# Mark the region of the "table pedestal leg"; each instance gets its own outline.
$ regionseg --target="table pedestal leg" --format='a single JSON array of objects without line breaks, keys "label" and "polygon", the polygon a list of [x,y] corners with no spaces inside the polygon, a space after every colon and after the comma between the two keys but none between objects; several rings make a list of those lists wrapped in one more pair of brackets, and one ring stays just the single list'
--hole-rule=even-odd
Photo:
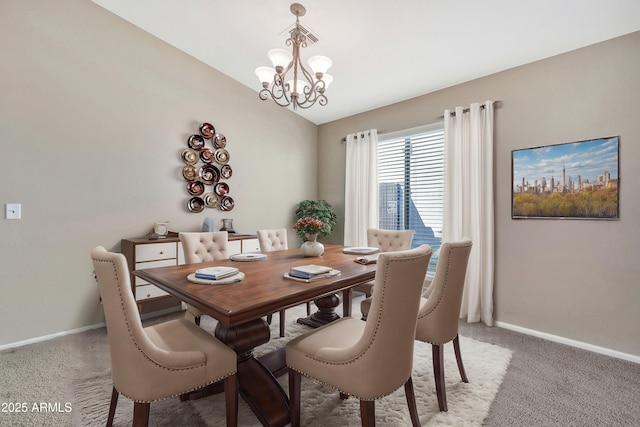
[{"label": "table pedestal leg", "polygon": [[255,414],[263,426],[277,427],[284,426],[289,423],[289,402],[286,394],[274,376],[253,354],[253,348],[269,341],[270,337],[269,325],[262,319],[257,319],[247,323],[229,328],[218,322],[215,332],[215,336],[234,350],[238,356],[238,377],[240,394]]},{"label": "table pedestal leg", "polygon": [[335,308],[339,305],[340,301],[338,295],[335,294],[320,298],[314,301],[319,310],[308,317],[298,319],[297,322],[304,325],[316,328],[336,320],[341,317],[335,312]]}]

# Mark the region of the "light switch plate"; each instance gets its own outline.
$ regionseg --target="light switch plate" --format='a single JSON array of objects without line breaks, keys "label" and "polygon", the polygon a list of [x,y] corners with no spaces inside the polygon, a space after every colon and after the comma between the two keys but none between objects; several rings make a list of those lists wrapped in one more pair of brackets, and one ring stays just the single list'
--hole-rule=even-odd
[{"label": "light switch plate", "polygon": [[5,205],[6,209],[6,219],[21,219],[21,204],[17,203],[8,203]]}]

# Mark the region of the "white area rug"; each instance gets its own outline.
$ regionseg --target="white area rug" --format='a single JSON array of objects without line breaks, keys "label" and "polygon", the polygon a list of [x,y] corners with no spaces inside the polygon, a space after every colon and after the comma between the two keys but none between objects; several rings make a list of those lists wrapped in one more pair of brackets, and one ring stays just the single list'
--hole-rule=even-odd
[{"label": "white area rug", "polygon": [[[469,383],[462,383],[455,360],[452,343],[445,346],[445,380],[447,388],[448,413],[441,413],[438,408],[432,365],[431,346],[416,341],[414,358],[413,381],[418,411],[422,426],[480,426],[487,415],[513,354],[510,350],[461,336],[461,351]],[[359,403],[356,399],[341,400],[338,392],[317,382],[303,377],[301,413],[303,426],[360,426]],[[192,401],[181,402],[176,398],[152,403],[150,413],[150,426],[225,426],[224,396],[220,394]],[[75,381],[73,425],[105,425],[112,384],[108,365]],[[381,426],[411,426],[404,390],[401,388],[392,394],[376,401],[376,423]],[[311,329],[296,323],[296,319],[305,313],[305,306],[287,310],[286,338],[278,337],[279,317],[276,313],[271,326],[272,341],[256,349],[256,356],[285,345],[288,340]],[[132,401],[120,396],[113,426],[130,426],[133,413]],[[239,398],[239,426],[246,427],[261,426],[259,422],[245,402]],[[208,317],[203,317],[201,326],[212,333],[215,328],[215,321]],[[278,379],[284,390],[288,393],[288,377],[286,373]],[[108,363],[107,359],[99,365]]]},{"label": "white area rug", "polygon": [[[440,412],[438,408],[432,364],[431,346],[417,341],[414,350],[414,367],[412,375],[419,417],[422,426],[450,425],[455,426],[480,426],[487,414],[508,367],[512,354],[510,350],[461,336],[461,351],[466,373],[470,382],[466,384],[461,381],[455,358],[452,344],[445,345],[445,379],[447,391],[448,413]],[[359,400],[353,398],[341,400],[337,391],[303,376],[301,402],[302,426],[360,426]],[[404,387],[388,396],[376,401],[376,423],[382,426],[411,426]],[[288,340],[311,329],[294,322],[304,311],[304,307],[287,310],[286,338],[278,337],[278,315],[274,315],[271,341],[257,349],[256,356],[285,345]],[[223,426],[225,420],[219,415],[224,413],[224,401],[221,395],[192,402],[201,417],[210,426]],[[239,420],[239,426],[261,426],[247,406],[241,400]],[[288,394],[288,377],[286,373],[278,380]],[[210,329],[215,323],[211,321],[203,321],[203,327]]]}]

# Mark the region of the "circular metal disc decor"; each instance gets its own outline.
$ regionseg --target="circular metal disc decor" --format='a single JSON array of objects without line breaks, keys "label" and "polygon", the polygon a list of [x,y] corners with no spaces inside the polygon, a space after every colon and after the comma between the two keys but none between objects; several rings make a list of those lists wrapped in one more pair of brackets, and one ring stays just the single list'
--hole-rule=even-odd
[{"label": "circular metal disc decor", "polygon": [[187,146],[181,151],[182,175],[186,183],[185,187],[188,198],[186,203],[187,211],[195,213],[202,212],[205,208],[226,211],[232,210],[235,204],[234,200],[230,195],[230,187],[228,183],[223,181],[232,177],[232,169],[229,164],[230,156],[227,146],[228,142],[224,134],[216,132],[216,128],[212,123],[204,122],[198,128],[199,133],[190,135],[187,140]]}]

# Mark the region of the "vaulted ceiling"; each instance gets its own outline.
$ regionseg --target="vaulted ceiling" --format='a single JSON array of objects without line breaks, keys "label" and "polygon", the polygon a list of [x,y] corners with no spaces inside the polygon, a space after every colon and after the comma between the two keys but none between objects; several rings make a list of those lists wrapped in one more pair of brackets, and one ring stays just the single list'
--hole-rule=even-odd
[{"label": "vaulted ceiling", "polygon": [[[326,55],[334,61],[329,72],[335,79],[327,91],[328,104],[297,112],[314,123],[320,124],[400,101],[640,30],[640,0],[456,0],[299,0],[306,7],[306,15],[299,20],[320,39],[301,51],[304,60],[314,55]],[[276,47],[286,48],[283,32],[296,21],[289,10],[292,0],[92,0],[106,9],[256,91],[256,98],[261,86],[253,71],[257,66],[270,65],[266,52]]]}]

